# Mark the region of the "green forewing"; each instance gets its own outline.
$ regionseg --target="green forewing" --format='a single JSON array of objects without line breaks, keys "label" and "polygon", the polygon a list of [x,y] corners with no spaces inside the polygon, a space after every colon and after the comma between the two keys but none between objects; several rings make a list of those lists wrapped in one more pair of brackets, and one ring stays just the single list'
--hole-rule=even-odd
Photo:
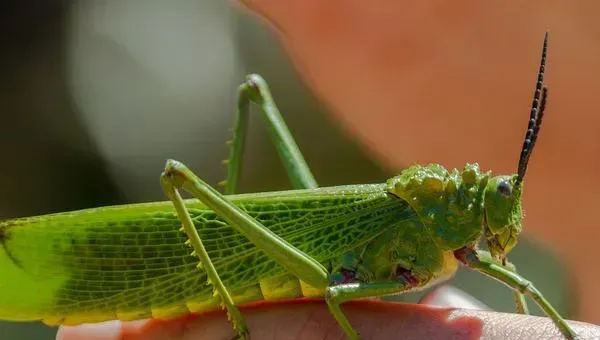
[{"label": "green forewing", "polygon": [[[0,260],[0,268],[5,267],[19,276],[27,290],[14,286],[12,292],[2,291],[1,295],[12,294],[0,308],[0,317],[10,319],[69,319],[97,321],[101,319],[142,318],[156,314],[155,310],[169,310],[169,314],[187,313],[186,302],[204,303],[212,300],[212,287],[207,285],[205,271],[196,268],[198,261],[191,253],[192,249],[184,243],[187,239],[169,202],[84,210],[70,213],[7,221],[0,225],[4,235],[4,246],[7,256]],[[387,195],[383,185],[367,185],[249,195],[230,196],[233,201],[270,229],[326,266],[331,267],[343,253],[363,244],[414,215],[405,202]],[[199,203],[188,201],[188,206],[201,238],[226,287],[235,295],[259,287],[252,299],[261,299],[260,280],[285,275],[285,270],[214,214]]]}]

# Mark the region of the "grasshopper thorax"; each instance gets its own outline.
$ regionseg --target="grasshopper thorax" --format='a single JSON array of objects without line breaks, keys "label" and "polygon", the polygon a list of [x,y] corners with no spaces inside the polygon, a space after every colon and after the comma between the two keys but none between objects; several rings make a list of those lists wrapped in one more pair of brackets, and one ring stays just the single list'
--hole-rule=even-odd
[{"label": "grasshopper thorax", "polygon": [[482,226],[484,219],[484,196],[490,177],[490,172],[482,173],[477,163],[465,165],[462,171],[455,170],[449,171],[437,164],[432,164],[425,166],[416,165],[406,169],[399,175],[389,180],[387,184],[389,193],[404,200],[409,204],[425,227],[430,231],[441,249],[453,251],[463,247],[476,244],[482,235]]}]

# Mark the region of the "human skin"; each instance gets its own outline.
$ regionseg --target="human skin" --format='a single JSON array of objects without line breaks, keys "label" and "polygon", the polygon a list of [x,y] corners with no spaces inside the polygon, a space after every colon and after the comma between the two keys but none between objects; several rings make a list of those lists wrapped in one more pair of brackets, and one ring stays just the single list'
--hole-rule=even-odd
[{"label": "human skin", "polygon": [[514,173],[528,118],[544,32],[551,31],[546,82],[550,89],[547,111],[525,180],[524,203],[526,214],[524,234],[548,245],[562,259],[569,270],[575,292],[576,318],[600,324],[600,292],[597,288],[600,281],[597,258],[591,250],[597,248],[600,232],[595,214],[600,203],[600,117],[595,102],[600,74],[600,22],[595,14],[600,12],[600,2],[591,0],[574,2],[513,0],[497,2],[474,1],[450,2],[440,0],[414,1],[373,0],[369,2],[332,0],[242,0],[243,5],[271,24],[278,34],[300,76],[322,102],[326,104],[336,123],[359,142],[365,150],[391,169],[400,169],[410,164],[435,162],[448,167],[462,167],[464,163],[477,161],[484,169],[491,169],[496,173]]},{"label": "human skin", "polygon": [[[359,330],[363,339],[398,339],[400,335],[404,339],[543,339],[553,339],[560,338],[559,331],[548,318],[513,314],[497,313],[484,310],[460,309],[455,307],[469,308],[481,306],[471,297],[453,289],[446,289],[442,287],[428,295],[427,302],[441,307],[367,300],[354,301],[344,304],[344,311],[355,328]],[[190,316],[168,321],[153,320],[127,323],[113,322],[73,327],[61,327],[56,340],[201,340],[231,339],[235,334],[222,311],[199,316]],[[328,310],[325,302],[314,300],[296,300],[279,303],[262,303],[252,306],[242,307],[241,311],[247,319],[252,339],[340,339],[343,333]],[[575,330],[583,339],[594,339],[600,337],[600,327],[582,323],[571,323]]]}]

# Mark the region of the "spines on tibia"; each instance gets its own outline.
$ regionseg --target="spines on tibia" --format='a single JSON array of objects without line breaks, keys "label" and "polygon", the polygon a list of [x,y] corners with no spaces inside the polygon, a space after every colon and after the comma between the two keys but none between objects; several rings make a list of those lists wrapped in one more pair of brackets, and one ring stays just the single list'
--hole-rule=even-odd
[{"label": "spines on tibia", "polygon": [[390,193],[406,201],[415,211],[423,223],[432,230],[440,246],[445,250],[453,250],[478,241],[481,236],[484,213],[484,190],[490,176],[489,172],[481,173],[478,164],[466,164],[462,172],[455,169],[450,173],[443,167],[437,164],[432,164],[425,166],[415,165],[405,170],[399,175],[388,180],[388,189]]}]

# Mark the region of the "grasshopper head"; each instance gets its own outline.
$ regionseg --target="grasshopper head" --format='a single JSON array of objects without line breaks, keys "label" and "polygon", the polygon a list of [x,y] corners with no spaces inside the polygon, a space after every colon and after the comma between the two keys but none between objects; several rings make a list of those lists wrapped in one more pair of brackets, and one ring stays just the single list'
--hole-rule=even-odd
[{"label": "grasshopper head", "polygon": [[517,243],[518,237],[522,230],[522,213],[521,200],[522,184],[517,182],[519,176],[516,175],[512,176],[497,176],[492,178],[488,183],[485,190],[485,213],[484,228],[487,244],[491,254],[499,260],[503,261],[507,254]]},{"label": "grasshopper head", "polygon": [[488,183],[485,190],[485,221],[484,226],[486,240],[492,256],[505,263],[507,253],[516,245],[517,239],[522,229],[522,211],[521,200],[523,181],[531,154],[535,145],[544,114],[546,104],[548,89],[543,83],[548,42],[548,33],[546,33],[544,40],[541,59],[528,126],[518,164],[517,174],[510,176],[498,176],[491,179]]}]

